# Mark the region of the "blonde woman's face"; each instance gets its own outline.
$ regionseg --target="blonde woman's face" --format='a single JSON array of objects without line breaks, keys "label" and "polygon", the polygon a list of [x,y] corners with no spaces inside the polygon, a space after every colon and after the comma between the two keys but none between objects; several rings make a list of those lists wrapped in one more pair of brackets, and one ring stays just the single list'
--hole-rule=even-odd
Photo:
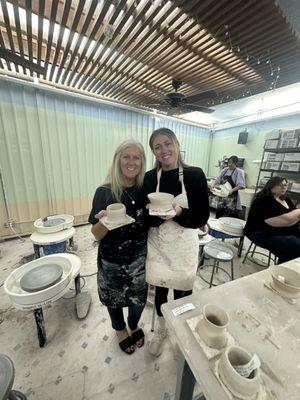
[{"label": "blonde woman's face", "polygon": [[168,136],[162,134],[158,134],[155,138],[153,142],[153,152],[157,160],[161,165],[163,170],[169,170],[173,169],[177,167],[179,151],[179,146],[171,140]]},{"label": "blonde woman's face", "polygon": [[125,181],[130,181],[134,182],[137,176],[140,172],[142,167],[142,155],[138,147],[137,146],[133,146],[127,148],[121,152],[120,161],[120,168]]}]

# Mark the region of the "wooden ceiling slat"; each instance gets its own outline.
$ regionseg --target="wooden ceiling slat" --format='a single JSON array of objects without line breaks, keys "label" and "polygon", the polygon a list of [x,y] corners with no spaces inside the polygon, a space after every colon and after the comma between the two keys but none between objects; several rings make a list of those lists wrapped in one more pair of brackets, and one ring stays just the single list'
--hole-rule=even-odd
[{"label": "wooden ceiling slat", "polygon": [[[26,24],[27,36],[28,52],[29,61],[33,63],[33,58],[32,39],[32,1],[30,0],[26,0]],[[30,71],[30,75],[33,76],[33,73],[31,69]]]},{"label": "wooden ceiling slat", "polygon": [[[13,3],[14,17],[16,29],[17,38],[18,40],[19,51],[21,56],[24,57],[24,51],[22,35],[21,30],[20,19],[19,12],[19,8],[17,3]],[[26,74],[26,69],[27,68],[23,67],[23,73]]]},{"label": "wooden ceiling slat", "polygon": [[63,38],[66,27],[66,24],[70,10],[71,4],[72,4],[72,0],[66,0],[65,3],[61,22],[58,39],[57,44],[56,42],[55,54],[53,58],[49,79],[51,81],[52,81],[54,73],[57,63],[61,48]]},{"label": "wooden ceiling slat", "polygon": [[[7,7],[6,1],[2,0],[1,1],[1,3],[4,20],[5,24],[6,32],[8,36],[9,43],[10,49],[13,52],[15,52],[15,48],[13,40],[12,33],[10,25],[10,20]],[[16,71],[19,72],[19,67],[16,63],[15,65]],[[5,64],[10,65],[10,63],[7,59]],[[3,45],[4,49],[6,47],[5,44]]]},{"label": "wooden ceiling slat", "polygon": [[44,18],[45,4],[45,0],[40,0],[39,4],[38,13],[38,46],[37,59],[37,63],[40,67],[41,66],[42,58],[42,48],[43,36]]},{"label": "wooden ceiling slat", "polygon": [[80,19],[82,14],[83,9],[85,4],[85,0],[81,0],[78,4],[77,8],[70,31],[67,44],[65,49],[64,50],[63,55],[55,80],[56,83],[58,83],[62,72],[65,67],[65,65],[71,47],[72,41]]},{"label": "wooden ceiling slat", "polygon": [[47,74],[48,70],[49,59],[52,45],[54,28],[58,6],[59,0],[52,0],[51,14],[50,16],[49,25],[49,29],[47,41],[47,48],[44,66],[45,67],[44,78],[46,79]]},{"label": "wooden ceiling slat", "polygon": [[[75,67],[72,72],[72,66],[75,59],[77,57],[79,48],[81,44],[82,38],[85,36],[89,26],[93,18],[94,13],[98,4],[98,0],[92,0],[90,7],[82,28],[79,35],[78,36],[77,42],[74,49],[70,60],[61,81],[62,85],[66,81],[66,85],[69,86],[75,73],[76,73],[76,67]],[[101,13],[101,17],[105,15],[108,10],[110,6],[109,2],[105,2],[104,5],[103,9]],[[67,81],[66,80],[68,74],[67,71],[71,71],[69,74]]]}]

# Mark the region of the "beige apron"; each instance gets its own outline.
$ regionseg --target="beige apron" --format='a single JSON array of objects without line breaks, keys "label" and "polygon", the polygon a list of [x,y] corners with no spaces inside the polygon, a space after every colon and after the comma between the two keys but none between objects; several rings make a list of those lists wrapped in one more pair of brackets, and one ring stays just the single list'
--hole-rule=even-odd
[{"label": "beige apron", "polygon": [[[146,281],[150,284],[157,286],[186,291],[192,289],[196,275],[198,263],[198,256],[199,248],[197,230],[183,227],[172,220],[163,222],[159,227],[151,227],[148,234],[146,269]],[[188,208],[188,202],[185,188],[183,180],[183,171],[181,167],[179,170],[179,179],[181,183],[182,193],[174,198],[174,202],[184,208]],[[158,192],[160,183],[161,170],[159,170],[157,176],[157,185],[156,192]]]}]

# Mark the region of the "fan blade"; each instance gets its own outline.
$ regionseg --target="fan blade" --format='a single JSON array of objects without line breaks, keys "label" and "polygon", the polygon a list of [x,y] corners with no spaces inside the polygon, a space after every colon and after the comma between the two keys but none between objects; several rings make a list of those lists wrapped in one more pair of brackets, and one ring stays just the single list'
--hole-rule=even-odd
[{"label": "fan blade", "polygon": [[179,115],[181,114],[188,113],[196,111],[212,114],[215,110],[207,107],[195,105],[196,104],[189,104],[183,103],[185,104],[181,104],[177,109],[178,111],[175,113]]},{"label": "fan blade", "polygon": [[213,98],[217,96],[216,92],[212,90],[208,90],[208,91],[201,92],[195,95],[190,96],[186,96],[186,100],[188,103],[192,103],[194,104],[203,100]]},{"label": "fan blade", "polygon": [[1,48],[0,49],[0,58],[2,58],[10,62],[12,62],[21,66],[27,68],[40,74],[44,74],[44,68],[20,56],[7,49]]}]

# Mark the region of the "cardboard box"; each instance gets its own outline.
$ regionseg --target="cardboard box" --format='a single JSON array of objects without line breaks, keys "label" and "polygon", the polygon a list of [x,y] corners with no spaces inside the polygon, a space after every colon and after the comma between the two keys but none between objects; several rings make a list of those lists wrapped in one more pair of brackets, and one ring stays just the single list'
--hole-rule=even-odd
[{"label": "cardboard box", "polygon": [[298,143],[298,139],[281,139],[279,142],[278,148],[296,148]]},{"label": "cardboard box", "polygon": [[275,129],[271,131],[266,134],[265,139],[266,140],[268,140],[279,139],[280,135],[280,129]]},{"label": "cardboard box", "polygon": [[267,156],[267,161],[284,161],[284,158],[285,154],[283,153],[268,153]]},{"label": "cardboard box", "polygon": [[271,162],[267,161],[264,168],[266,169],[273,170],[280,170],[281,162]]},{"label": "cardboard box", "polygon": [[265,143],[265,149],[276,149],[278,147],[279,141],[280,140],[266,140]]},{"label": "cardboard box", "polygon": [[300,153],[285,153],[284,156],[284,161],[296,161],[300,162]]},{"label": "cardboard box", "polygon": [[294,172],[298,172],[300,167],[300,163],[290,162],[282,162],[281,169],[281,171]]},{"label": "cardboard box", "polygon": [[280,134],[281,139],[298,139],[299,137],[299,131],[298,129],[294,130],[290,130],[282,129],[281,132],[281,136]]},{"label": "cardboard box", "polygon": [[292,184],[290,189],[293,193],[294,192],[300,193],[300,183],[296,182],[292,182]]}]

